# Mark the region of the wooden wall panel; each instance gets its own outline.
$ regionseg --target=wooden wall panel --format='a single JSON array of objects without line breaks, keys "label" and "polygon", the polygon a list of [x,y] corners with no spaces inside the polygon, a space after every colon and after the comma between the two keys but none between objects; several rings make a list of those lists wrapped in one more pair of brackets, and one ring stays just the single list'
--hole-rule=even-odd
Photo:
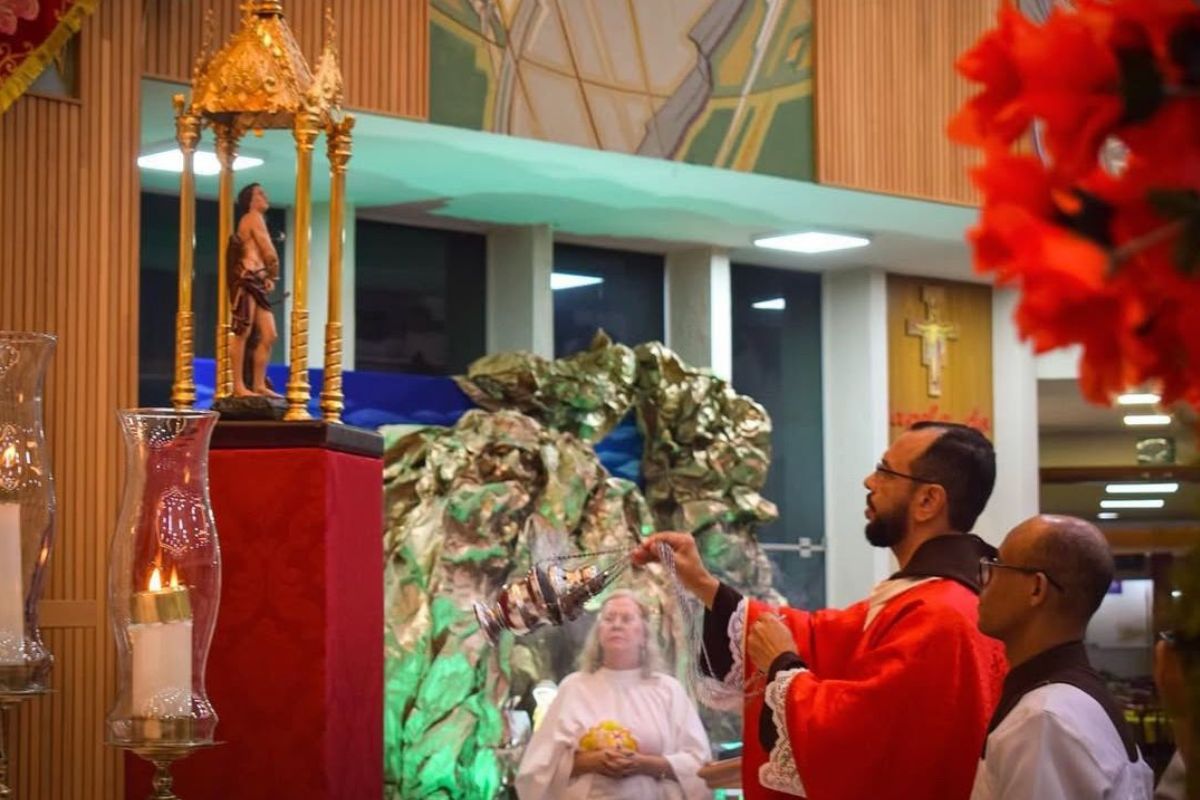
[{"label": "wooden wall panel", "polygon": [[[322,47],[324,7],[332,7],[336,21],[341,62],[347,89],[347,105],[353,109],[426,120],[428,113],[429,16],[428,0],[283,0],[287,21],[310,64],[314,65]],[[195,57],[202,45],[205,9],[213,8],[214,47],[218,47],[237,26],[240,16],[237,0],[207,0],[203,2],[181,2],[177,0],[145,0],[145,75],[176,81],[190,81]]]},{"label": "wooden wall panel", "polygon": [[26,95],[0,119],[0,328],[51,331],[60,338],[47,385],[46,425],[58,490],[58,541],[50,564],[43,629],[56,660],[51,695],[23,704],[10,724],[16,795],[24,800],[93,800],[120,796],[121,760],[103,744],[103,720],[113,693],[115,658],[108,629],[105,602],[107,545],[118,510],[121,475],[121,441],[113,410],[135,403],[137,362],[138,178],[135,161],[139,136],[141,10],[138,2],[102,2],[80,33],[80,99],[72,102]]},{"label": "wooden wall panel", "polygon": [[978,201],[965,173],[976,157],[971,151],[953,144],[945,136],[946,121],[970,94],[969,85],[955,74],[952,63],[994,22],[998,0],[814,0],[817,174],[819,183],[945,202],[972,204]]},{"label": "wooden wall panel", "polygon": [[[916,421],[930,419],[970,424],[979,428],[990,437],[993,429],[992,288],[984,285],[893,275],[887,277],[888,308],[890,437],[894,438]],[[930,395],[929,370],[922,364],[922,342],[920,337],[909,334],[908,323],[926,321],[928,311],[921,292],[926,286],[941,290],[944,301],[939,311],[942,321],[955,327],[957,338],[948,343],[940,396]]]}]

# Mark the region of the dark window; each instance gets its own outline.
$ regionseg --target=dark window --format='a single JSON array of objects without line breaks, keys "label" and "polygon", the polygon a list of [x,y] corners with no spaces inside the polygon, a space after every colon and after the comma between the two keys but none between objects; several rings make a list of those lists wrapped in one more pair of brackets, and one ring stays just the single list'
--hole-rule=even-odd
[{"label": "dark window", "polygon": [[[169,406],[174,371],[175,322],[178,286],[179,197],[145,192],[141,194],[139,337],[139,403],[144,406]],[[196,205],[193,298],[195,357],[212,358],[214,354],[217,303],[218,203],[210,200],[197,200]],[[285,257],[282,234],[286,226],[286,210],[272,207],[267,213],[267,224],[282,263]],[[282,347],[277,344],[271,358],[277,363],[287,359]],[[277,324],[282,332],[282,300],[275,307]],[[277,289],[273,299],[281,298],[283,290]]]},{"label": "dark window", "polygon": [[[563,357],[587,348],[598,328],[603,328],[614,340],[631,346],[650,341],[662,341],[664,334],[663,256],[658,255],[571,245],[556,244],[554,248],[554,272],[559,275],[554,280],[562,287],[554,290],[554,322],[555,356]],[[566,288],[567,280],[583,284]]]},{"label": "dark window", "polygon": [[[809,273],[734,264],[731,271],[732,309],[733,383],[738,392],[754,398],[765,407],[773,419],[773,459],[763,494],[779,506],[779,520],[759,530],[759,541],[771,545],[794,546],[804,537],[816,545],[824,545],[824,529],[820,277]],[[825,605],[824,553],[812,552],[807,557],[793,548],[767,551],[776,568],[775,585],[796,608],[819,608]]]},{"label": "dark window", "polygon": [[485,353],[485,321],[486,241],[483,235],[422,228],[359,219],[357,223],[355,247],[356,370],[442,375],[464,373],[468,364]]}]

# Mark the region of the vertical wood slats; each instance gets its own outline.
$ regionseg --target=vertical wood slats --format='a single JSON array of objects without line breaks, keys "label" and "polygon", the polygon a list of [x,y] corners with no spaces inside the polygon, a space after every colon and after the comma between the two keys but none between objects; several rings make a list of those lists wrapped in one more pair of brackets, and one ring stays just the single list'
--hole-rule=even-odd
[{"label": "vertical wood slats", "polygon": [[[56,660],[53,694],[24,704],[7,725],[16,796],[29,800],[113,800],[123,796],[121,758],[103,745],[103,723],[114,688],[115,664],[105,602],[108,539],[118,510],[121,475],[121,438],[112,412],[136,403],[137,377],[139,186],[135,163],[139,140],[140,79],[143,73],[186,82],[202,39],[204,7],[214,7],[216,45],[237,23],[236,1],[182,2],[175,0],[106,0],[85,24],[80,40],[80,102],[25,96],[0,119],[0,329],[48,330],[59,335],[59,346],[47,381],[46,422],[59,499],[58,538],[45,596],[51,606],[42,629]],[[426,0],[333,0],[349,106],[378,113],[426,118],[428,102],[428,10]],[[323,40],[323,1],[285,0],[285,9],[307,57],[315,63]]]},{"label": "vertical wood slats", "polygon": [[135,403],[137,359],[138,179],[135,162],[139,137],[141,10],[139,2],[103,2],[85,23],[80,40],[80,97],[78,103],[26,95],[0,118],[0,296],[0,328],[53,331],[60,338],[46,388],[46,425],[58,492],[58,535],[44,598],[62,613],[48,615],[42,631],[56,659],[53,694],[25,703],[12,717],[8,731],[16,796],[33,800],[93,800],[121,795],[121,760],[103,744],[103,721],[113,692],[115,659],[108,630],[105,601],[107,544],[118,510],[121,475],[121,438],[112,412]]},{"label": "vertical wood slats", "polygon": [[818,181],[823,184],[953,203],[972,204],[978,201],[966,173],[975,160],[972,152],[950,142],[944,132],[949,117],[973,91],[953,70],[954,61],[994,22],[998,0],[815,0],[816,145]]},{"label": "vertical wood slats", "polygon": [[[283,0],[287,21],[310,64],[314,67],[323,45],[324,9],[328,5],[334,13],[340,61],[346,85],[346,105],[351,108],[388,115],[424,119],[428,118],[429,53],[428,0]],[[205,9],[213,9],[213,48],[217,47],[235,30],[241,15],[235,0],[208,0],[204,2],[179,2],[175,0],[145,0],[145,50],[144,71],[147,76],[189,83],[195,59],[203,42]]]}]

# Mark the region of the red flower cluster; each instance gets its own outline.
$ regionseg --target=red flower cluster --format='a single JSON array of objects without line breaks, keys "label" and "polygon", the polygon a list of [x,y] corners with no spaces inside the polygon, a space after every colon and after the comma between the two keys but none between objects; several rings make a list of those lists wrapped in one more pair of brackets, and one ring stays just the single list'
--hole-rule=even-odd
[{"label": "red flower cluster", "polygon": [[[986,160],[971,173],[984,198],[979,224],[970,234],[977,270],[995,273],[998,284],[1021,287],[1017,324],[1038,352],[1082,343],[1081,387],[1088,398],[1104,404],[1123,389],[1150,381],[1161,385],[1165,403],[1183,398],[1200,407],[1200,6],[1191,0],[1077,0],[1073,11],[1056,8],[1042,26],[1027,19],[1007,0],[1000,10],[998,24],[958,60],[958,72],[983,86],[949,122],[952,139],[982,148]],[[1032,129],[1041,157],[1016,153],[1013,146]]]}]

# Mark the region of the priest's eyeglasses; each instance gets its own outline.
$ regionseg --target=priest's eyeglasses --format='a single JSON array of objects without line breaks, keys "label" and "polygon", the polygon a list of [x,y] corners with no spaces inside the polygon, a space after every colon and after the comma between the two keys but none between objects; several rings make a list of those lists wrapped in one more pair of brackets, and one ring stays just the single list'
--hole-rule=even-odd
[{"label": "priest's eyeglasses", "polygon": [[935,485],[940,485],[938,481],[928,479],[894,470],[880,462],[875,465],[876,472],[913,481],[919,483]]},{"label": "priest's eyeglasses", "polygon": [[1048,582],[1060,591],[1065,593],[1065,588],[1046,571],[1039,568],[1005,564],[995,559],[984,557],[979,560],[979,578],[981,587],[989,584],[993,576],[995,569],[1007,569],[1031,575],[1042,574]]}]

